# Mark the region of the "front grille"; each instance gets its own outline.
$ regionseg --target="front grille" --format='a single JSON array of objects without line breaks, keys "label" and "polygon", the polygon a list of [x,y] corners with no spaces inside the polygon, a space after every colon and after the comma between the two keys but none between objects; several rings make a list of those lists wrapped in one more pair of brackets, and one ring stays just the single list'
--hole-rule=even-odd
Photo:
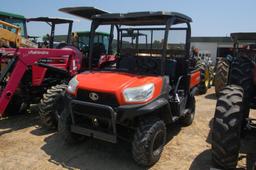
[{"label": "front grille", "polygon": [[[111,110],[108,109],[103,107],[103,108],[97,106],[89,105],[81,103],[74,103],[76,102],[72,103],[71,107],[74,120],[76,126],[78,126],[89,129],[94,130],[95,130],[107,133],[113,133],[113,123],[112,125],[113,116]],[[95,119],[97,119],[97,123],[94,122]]]},{"label": "front grille", "polygon": [[[116,98],[115,94],[108,93],[96,92],[85,90],[83,90],[79,89],[77,93],[76,101],[77,100],[83,101],[87,102],[91,102],[94,103],[101,104],[113,107],[115,107],[119,106],[118,102]],[[90,92],[91,93],[96,93],[98,96],[98,100],[94,101],[89,97]]]},{"label": "front grille", "polygon": [[92,106],[88,106],[80,104],[72,104],[72,110],[74,114],[81,114],[88,117],[95,117],[100,118],[111,119],[111,112],[109,110],[102,108]]}]

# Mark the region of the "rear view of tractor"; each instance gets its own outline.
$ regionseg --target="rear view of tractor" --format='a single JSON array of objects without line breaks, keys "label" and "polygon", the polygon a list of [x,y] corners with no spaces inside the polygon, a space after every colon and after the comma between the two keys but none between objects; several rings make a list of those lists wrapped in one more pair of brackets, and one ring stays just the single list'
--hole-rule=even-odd
[{"label": "rear view of tractor", "polygon": [[[230,63],[228,71],[229,73],[226,85],[219,93],[213,122],[212,135],[212,156],[215,163],[225,169],[232,169],[236,167],[240,150],[241,142],[249,138],[256,146],[256,130],[255,120],[250,117],[250,109],[256,109],[256,87],[255,89],[256,81],[256,49],[255,47],[256,33],[234,33],[230,35],[235,42],[233,59]],[[244,41],[252,42],[242,47],[238,45]],[[255,154],[255,150],[251,150],[246,154]]]}]

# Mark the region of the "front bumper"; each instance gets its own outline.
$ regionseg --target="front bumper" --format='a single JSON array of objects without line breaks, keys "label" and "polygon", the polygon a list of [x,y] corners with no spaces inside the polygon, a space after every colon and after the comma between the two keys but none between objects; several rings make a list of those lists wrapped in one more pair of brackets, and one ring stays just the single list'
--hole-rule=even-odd
[{"label": "front bumper", "polygon": [[71,100],[68,105],[70,114],[71,114],[72,123],[71,128],[71,132],[91,137],[109,142],[113,143],[117,142],[116,121],[117,114],[113,109],[112,107],[100,104],[93,103],[76,100]]}]

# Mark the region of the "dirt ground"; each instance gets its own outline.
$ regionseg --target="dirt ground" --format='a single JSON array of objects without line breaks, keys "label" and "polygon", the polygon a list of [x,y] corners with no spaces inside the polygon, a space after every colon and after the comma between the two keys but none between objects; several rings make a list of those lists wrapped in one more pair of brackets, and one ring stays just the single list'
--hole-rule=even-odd
[{"label": "dirt ground", "polygon": [[[38,115],[28,114],[9,117],[11,118],[0,120],[0,169],[78,169],[95,170],[100,169],[113,170],[118,169],[122,170],[129,169],[143,169],[135,164],[132,159],[128,144],[122,143],[116,145],[96,140],[89,140],[74,146],[64,144],[64,142],[57,133],[46,131],[38,125],[39,119]],[[185,170],[206,170],[213,167],[211,162],[210,141],[210,125],[214,112],[216,101],[213,88],[205,95],[196,97],[197,104],[195,120],[191,126],[187,127],[181,127],[178,123],[168,128],[168,142],[165,147],[162,156],[158,163],[151,167],[152,170],[170,169]],[[245,162],[243,158],[239,163],[239,167],[243,169]]]}]

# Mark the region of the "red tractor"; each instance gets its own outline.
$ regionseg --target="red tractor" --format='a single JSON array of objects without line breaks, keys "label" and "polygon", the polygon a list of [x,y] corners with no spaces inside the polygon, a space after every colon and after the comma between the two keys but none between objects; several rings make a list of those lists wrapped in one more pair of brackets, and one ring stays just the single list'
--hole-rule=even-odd
[{"label": "red tractor", "polygon": [[[232,33],[231,36],[234,41],[234,54],[230,61],[230,64],[227,71],[228,74],[224,86],[219,93],[215,113],[213,120],[212,135],[212,156],[214,163],[215,163],[222,168],[227,169],[235,169],[237,164],[240,152],[242,151],[248,155],[256,161],[256,154],[255,149],[248,149],[249,147],[255,148],[256,140],[256,122],[255,117],[250,114],[250,110],[256,108],[256,43],[255,45],[256,37],[256,33]],[[248,169],[252,169],[252,164],[250,164],[250,159],[247,159],[248,163]]]},{"label": "red tractor", "polygon": [[[90,48],[89,53],[89,71],[76,75],[69,83],[64,100],[64,110],[59,119],[59,132],[67,142],[78,140],[86,136],[109,142],[116,143],[121,139],[127,140],[132,143],[132,154],[135,161],[139,164],[145,166],[150,166],[158,161],[165,145],[167,136],[166,125],[179,121],[186,126],[192,124],[195,113],[195,94],[200,81],[200,70],[189,67],[191,28],[190,26],[191,18],[183,14],[172,12],[134,12],[136,13],[114,14],[106,14],[96,15],[92,17]],[[110,64],[95,69],[94,60],[98,60],[98,56],[94,48],[94,38],[96,30],[100,30],[102,26],[110,32],[109,46],[105,56],[117,58],[118,59]],[[112,48],[116,48],[116,53],[114,53]]]},{"label": "red tractor", "polygon": [[[85,68],[82,69],[82,62],[86,62],[86,57],[78,50],[75,47],[69,46],[72,29],[72,25],[73,21],[65,19],[42,17],[29,19],[28,22],[34,21],[35,22],[47,22],[51,27],[51,33],[48,38],[49,38],[47,43],[49,48],[0,48],[0,117],[4,116],[9,113],[24,111],[34,104],[39,107],[40,116],[44,125],[49,128],[56,128],[57,124],[57,120],[61,109],[57,104],[60,99],[61,93],[65,91],[66,85],[71,78]],[[62,49],[53,49],[54,45],[55,29],[55,24],[64,24],[65,22],[69,25],[67,40],[65,44],[60,44],[56,47]],[[101,11],[93,8],[88,8],[94,10]]]}]

